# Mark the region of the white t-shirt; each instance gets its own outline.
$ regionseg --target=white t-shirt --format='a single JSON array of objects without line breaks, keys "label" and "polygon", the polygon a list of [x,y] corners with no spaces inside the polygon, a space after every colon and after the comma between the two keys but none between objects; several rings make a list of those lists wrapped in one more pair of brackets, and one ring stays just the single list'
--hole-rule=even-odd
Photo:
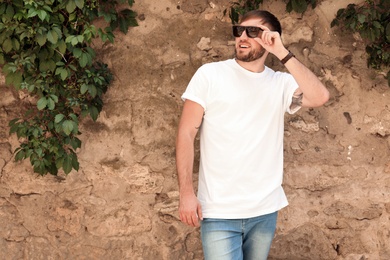
[{"label": "white t-shirt", "polygon": [[253,73],[241,67],[234,59],[211,63],[201,66],[194,75],[182,97],[198,103],[204,108],[205,112],[200,131],[200,160],[198,198],[202,206],[203,217],[228,219],[247,218],[258,216],[274,212],[288,205],[286,197],[282,187],[283,169],[284,112],[295,113],[290,109],[293,93],[299,87],[290,74],[281,72],[275,72],[267,66],[262,73]]}]

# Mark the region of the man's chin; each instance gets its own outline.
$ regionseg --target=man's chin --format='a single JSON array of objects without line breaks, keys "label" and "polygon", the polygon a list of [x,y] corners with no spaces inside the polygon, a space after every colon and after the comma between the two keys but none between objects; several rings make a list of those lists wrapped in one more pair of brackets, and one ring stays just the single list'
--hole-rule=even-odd
[{"label": "man's chin", "polygon": [[251,62],[259,59],[262,58],[265,53],[265,51],[254,53],[252,52],[244,54],[244,53],[236,51],[235,56],[237,60],[244,62]]},{"label": "man's chin", "polygon": [[257,60],[261,58],[261,56],[245,55],[236,55],[236,59],[243,62],[251,62]]}]

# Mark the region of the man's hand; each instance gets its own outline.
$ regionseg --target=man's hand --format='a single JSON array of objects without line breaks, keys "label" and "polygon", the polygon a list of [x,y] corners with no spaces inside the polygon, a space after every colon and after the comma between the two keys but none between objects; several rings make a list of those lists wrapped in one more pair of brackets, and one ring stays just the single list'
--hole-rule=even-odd
[{"label": "man's hand", "polygon": [[180,219],[182,222],[190,226],[197,227],[201,226],[199,220],[203,220],[201,206],[195,194],[187,194],[185,195],[180,195],[179,211]]},{"label": "man's hand", "polygon": [[260,38],[254,38],[254,40],[260,44],[265,50],[274,55],[278,58],[281,59],[285,57],[288,53],[288,51],[284,46],[282,42],[280,34],[276,31],[272,31],[267,27],[263,25],[258,26],[263,30],[263,31]]}]

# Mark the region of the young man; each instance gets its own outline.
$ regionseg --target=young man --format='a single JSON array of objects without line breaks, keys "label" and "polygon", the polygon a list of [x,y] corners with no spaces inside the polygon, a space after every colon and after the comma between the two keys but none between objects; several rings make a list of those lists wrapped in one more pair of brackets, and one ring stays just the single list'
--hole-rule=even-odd
[{"label": "young man", "polygon": [[[193,227],[201,226],[201,236],[205,259],[267,259],[268,254],[275,231],[277,212],[288,204],[286,197],[282,188],[283,162],[284,112],[294,113],[301,107],[317,107],[322,105],[329,99],[329,92],[314,74],[294,57],[284,46],[281,40],[281,27],[277,17],[266,11],[255,10],[243,15],[239,26],[233,26],[233,34],[235,38],[235,59],[205,64],[195,73],[182,97],[185,101],[178,130],[176,149],[176,156],[180,195],[179,215],[182,222]],[[195,195],[192,178],[194,154],[194,138],[200,129],[200,160],[198,194]],[[289,73],[276,72],[263,65],[269,52],[274,55],[286,66]]]}]

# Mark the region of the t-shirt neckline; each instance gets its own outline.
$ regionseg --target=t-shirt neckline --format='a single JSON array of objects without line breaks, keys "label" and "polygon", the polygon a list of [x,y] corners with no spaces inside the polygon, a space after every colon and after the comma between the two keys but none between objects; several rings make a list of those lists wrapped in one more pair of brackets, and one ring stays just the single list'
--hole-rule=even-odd
[{"label": "t-shirt neckline", "polygon": [[264,66],[264,70],[261,72],[253,72],[248,70],[244,68],[237,62],[235,58],[234,58],[230,60],[232,65],[240,70],[240,71],[248,76],[256,78],[260,78],[267,74],[269,68],[266,66]]}]

